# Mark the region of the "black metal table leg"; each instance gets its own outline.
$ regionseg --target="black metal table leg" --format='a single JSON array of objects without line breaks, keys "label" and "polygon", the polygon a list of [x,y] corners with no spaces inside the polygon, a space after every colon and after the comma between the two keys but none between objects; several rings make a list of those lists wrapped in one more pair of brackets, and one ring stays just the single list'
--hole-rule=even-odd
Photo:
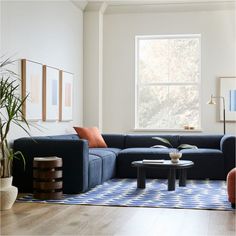
[{"label": "black metal table leg", "polygon": [[180,169],[179,172],[179,186],[181,187],[182,185],[182,187],[186,186],[187,173],[186,169]]},{"label": "black metal table leg", "polygon": [[168,191],[174,191],[175,189],[176,172],[175,169],[170,168],[169,170],[168,183]]},{"label": "black metal table leg", "polygon": [[141,167],[137,167],[137,188],[145,188],[146,179],[146,175],[145,168]]}]

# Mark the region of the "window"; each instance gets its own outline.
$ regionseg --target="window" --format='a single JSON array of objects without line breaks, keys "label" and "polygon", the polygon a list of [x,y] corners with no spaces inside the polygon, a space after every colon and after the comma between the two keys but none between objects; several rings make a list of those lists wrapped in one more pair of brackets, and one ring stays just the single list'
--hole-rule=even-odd
[{"label": "window", "polygon": [[201,125],[200,118],[200,35],[174,35],[172,36],[136,36],[136,89],[135,128],[140,129],[147,129],[180,130],[187,126],[191,126],[199,130]]}]

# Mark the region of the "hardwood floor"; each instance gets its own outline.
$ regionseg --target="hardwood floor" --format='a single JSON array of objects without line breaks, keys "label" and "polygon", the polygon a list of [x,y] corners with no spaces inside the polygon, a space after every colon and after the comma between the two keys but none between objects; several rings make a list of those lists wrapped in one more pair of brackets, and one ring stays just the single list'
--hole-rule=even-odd
[{"label": "hardwood floor", "polygon": [[136,236],[143,235],[147,236],[158,235],[176,235],[180,236],[185,235],[190,236],[194,235],[199,236],[212,235],[226,236],[235,235],[235,212],[198,210],[166,209],[162,208],[112,207],[94,206],[66,205],[31,203],[15,203],[11,210],[1,212],[1,235],[115,235]]}]

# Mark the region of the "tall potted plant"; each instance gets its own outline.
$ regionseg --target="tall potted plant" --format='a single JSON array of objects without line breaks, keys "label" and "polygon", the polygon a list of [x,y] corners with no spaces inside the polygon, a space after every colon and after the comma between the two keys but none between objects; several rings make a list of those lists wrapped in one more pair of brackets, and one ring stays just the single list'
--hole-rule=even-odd
[{"label": "tall potted plant", "polygon": [[13,158],[21,158],[25,165],[25,160],[21,152],[14,152],[12,148],[9,143],[8,136],[12,124],[16,125],[28,133],[27,128],[28,130],[29,126],[22,113],[22,106],[26,99],[26,97],[22,99],[18,92],[20,83],[18,76],[13,71],[9,69],[9,66],[15,62],[9,59],[4,60],[0,57],[0,185],[1,187],[0,192],[0,196],[1,202],[0,209],[3,210],[11,208],[16,199],[17,193],[18,191],[16,187],[12,186],[12,164]]}]

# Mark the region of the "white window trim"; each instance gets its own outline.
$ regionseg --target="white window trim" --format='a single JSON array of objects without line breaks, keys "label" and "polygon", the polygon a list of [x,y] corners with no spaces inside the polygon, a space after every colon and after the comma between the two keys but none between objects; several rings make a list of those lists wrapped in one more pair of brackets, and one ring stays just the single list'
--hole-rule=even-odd
[{"label": "white window trim", "polygon": [[[201,71],[201,41],[201,34],[178,34],[174,35],[136,35],[135,38],[135,104],[134,123],[134,127],[133,131],[139,131],[137,132],[144,131],[148,131],[153,132],[151,131],[172,132],[202,132],[202,122],[201,101],[201,76],[202,78]],[[138,92],[139,88],[138,85],[138,81],[139,73],[138,75],[139,67],[138,69],[139,47],[139,40],[142,39],[160,39],[162,38],[168,39],[177,38],[199,38],[200,49],[199,72],[199,79],[198,83],[193,83],[195,82],[189,83],[183,83],[184,84],[194,85],[198,84],[199,94],[199,110],[200,120],[199,129],[190,130],[180,129],[149,129],[141,128],[137,126],[138,122],[138,111],[137,113],[138,105]],[[169,85],[170,83],[164,83],[158,82],[160,83],[154,83],[152,84],[165,85],[163,84]],[[179,85],[182,83],[180,83],[175,83]],[[152,83],[148,83],[149,85]],[[171,83],[172,84],[174,85],[174,83]]]},{"label": "white window trim", "polygon": [[204,131],[201,129],[194,129],[192,130],[188,129],[190,130],[184,129],[155,129],[139,128],[135,128],[131,131],[138,132],[177,132],[192,133],[200,133]]}]

